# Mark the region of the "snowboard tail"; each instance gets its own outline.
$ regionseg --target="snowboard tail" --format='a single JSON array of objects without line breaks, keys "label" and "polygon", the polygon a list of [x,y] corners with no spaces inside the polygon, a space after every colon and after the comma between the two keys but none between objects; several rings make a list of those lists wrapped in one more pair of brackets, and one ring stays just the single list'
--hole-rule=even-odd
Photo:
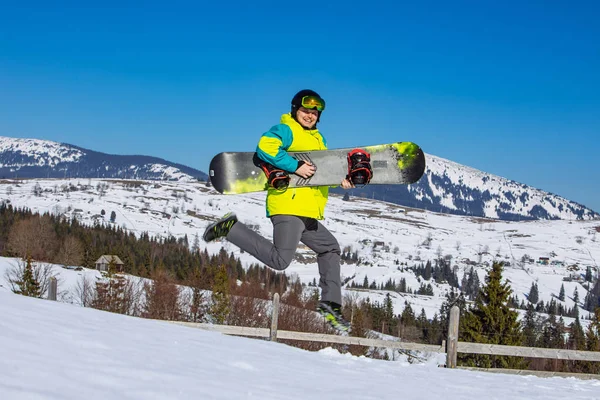
[{"label": "snowboard tail", "polygon": [[[419,146],[411,142],[397,142],[397,143],[358,147],[371,154],[371,164],[373,175],[369,184],[409,184],[414,183],[420,179],[424,172],[426,163],[424,153]],[[266,176],[262,169],[257,165],[254,152],[224,152],[216,155],[211,161],[209,168],[209,178],[212,185],[219,192],[225,194],[235,194],[264,191],[269,188]],[[313,176],[306,179],[291,173],[289,187],[333,186],[339,185],[348,173],[348,153],[356,148],[337,149],[302,152],[292,152],[288,153],[299,161],[303,160],[314,164],[317,169]]]}]

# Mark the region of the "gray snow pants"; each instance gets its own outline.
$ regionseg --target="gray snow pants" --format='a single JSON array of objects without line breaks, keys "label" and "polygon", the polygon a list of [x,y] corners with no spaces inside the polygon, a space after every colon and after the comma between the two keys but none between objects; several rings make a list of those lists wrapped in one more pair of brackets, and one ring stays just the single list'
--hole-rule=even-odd
[{"label": "gray snow pants", "polygon": [[258,234],[239,221],[234,224],[226,238],[230,242],[252,255],[260,261],[273,269],[281,271],[287,268],[293,259],[299,242],[303,243],[317,254],[317,260],[320,277],[321,300],[342,304],[340,268],[340,247],[334,236],[316,219],[289,215],[275,215],[270,218],[274,228],[273,243]]}]

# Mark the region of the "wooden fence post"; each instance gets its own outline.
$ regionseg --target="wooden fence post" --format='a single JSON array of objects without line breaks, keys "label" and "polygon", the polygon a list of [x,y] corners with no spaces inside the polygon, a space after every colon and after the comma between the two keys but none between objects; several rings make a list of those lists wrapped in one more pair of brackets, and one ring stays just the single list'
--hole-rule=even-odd
[{"label": "wooden fence post", "polygon": [[272,308],[272,314],[270,334],[270,341],[276,342],[277,340],[277,329],[279,309],[279,301],[280,297],[278,293],[275,293],[273,297]]},{"label": "wooden fence post", "polygon": [[53,275],[49,280],[48,295],[48,299],[51,300],[56,301],[57,297],[57,280]]},{"label": "wooden fence post", "polygon": [[456,368],[457,364],[457,348],[459,328],[459,319],[460,311],[458,306],[454,305],[451,309],[450,314],[448,330],[447,353],[446,364],[446,368]]}]

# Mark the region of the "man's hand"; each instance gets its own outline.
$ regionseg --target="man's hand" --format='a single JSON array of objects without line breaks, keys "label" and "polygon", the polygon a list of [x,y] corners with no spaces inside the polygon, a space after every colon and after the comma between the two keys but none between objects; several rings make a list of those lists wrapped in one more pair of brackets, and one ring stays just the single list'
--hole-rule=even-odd
[{"label": "man's hand", "polygon": [[341,181],[341,187],[344,189],[350,189],[355,188],[355,186],[349,179],[345,178]]},{"label": "man's hand", "polygon": [[316,171],[316,167],[312,164],[308,162],[304,162],[295,172],[295,174],[296,174],[303,178],[307,179],[313,176]]}]

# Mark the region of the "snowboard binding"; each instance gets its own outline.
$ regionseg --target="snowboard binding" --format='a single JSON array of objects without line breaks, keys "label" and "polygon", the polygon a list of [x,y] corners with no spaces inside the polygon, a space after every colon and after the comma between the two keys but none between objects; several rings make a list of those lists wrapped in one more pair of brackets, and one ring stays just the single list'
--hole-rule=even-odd
[{"label": "snowboard binding", "polygon": [[284,191],[288,188],[290,182],[290,178],[288,173],[281,169],[277,168],[270,164],[265,162],[261,162],[259,166],[265,174],[267,178],[268,185],[277,190]]},{"label": "snowboard binding", "polygon": [[361,149],[355,149],[348,153],[347,159],[348,161],[348,175],[345,177],[352,182],[356,186],[364,186],[369,183],[373,175],[370,159],[370,154]]},{"label": "snowboard binding", "polygon": [[265,174],[267,178],[268,186],[273,188],[277,190],[284,191],[288,188],[290,181],[289,173],[270,164],[260,159],[256,153],[254,153],[253,158],[253,164],[261,169]]}]

